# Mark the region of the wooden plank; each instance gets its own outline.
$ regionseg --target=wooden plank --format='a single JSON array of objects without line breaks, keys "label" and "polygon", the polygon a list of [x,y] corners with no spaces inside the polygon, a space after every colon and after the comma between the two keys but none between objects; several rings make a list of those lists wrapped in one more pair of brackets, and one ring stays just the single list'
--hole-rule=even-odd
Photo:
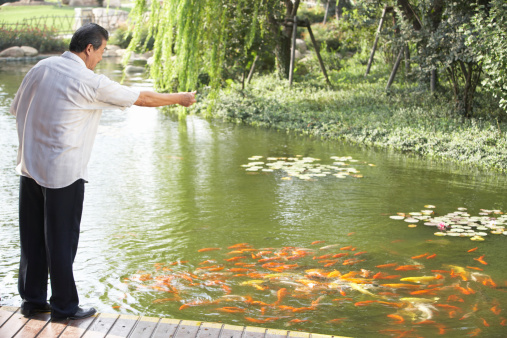
[{"label": "wooden plank", "polygon": [[201,324],[202,323],[198,321],[182,320],[176,331],[173,338],[193,338],[197,336]]},{"label": "wooden plank", "polygon": [[19,308],[15,308],[15,312],[14,313],[0,328],[0,337],[11,337],[15,335],[26,323],[29,319],[25,317],[20,313]]},{"label": "wooden plank", "polygon": [[127,337],[132,330],[139,319],[139,316],[131,315],[121,315],[116,321],[113,326],[108,333],[106,337],[108,338],[119,337]]},{"label": "wooden plank", "polygon": [[155,329],[160,320],[160,318],[152,317],[148,317],[142,316],[138,322],[136,326],[131,335],[131,337],[141,338],[150,337],[152,333]]},{"label": "wooden plank", "polygon": [[67,325],[62,333],[58,338],[69,338],[80,337],[86,330],[96,319],[97,315],[83,319],[68,321],[59,322]]},{"label": "wooden plank", "polygon": [[2,306],[0,309],[0,327],[16,312],[18,308],[14,307],[6,306]]},{"label": "wooden plank", "polygon": [[272,329],[267,329],[266,334],[266,338],[286,338],[288,334],[288,331],[284,330]]},{"label": "wooden plank", "polygon": [[119,316],[118,314],[111,314],[101,313],[96,319],[88,328],[85,333],[82,337],[85,338],[99,338],[97,337],[103,338],[115,323]]},{"label": "wooden plank", "polygon": [[266,328],[256,327],[247,327],[244,329],[243,338],[263,338],[265,335],[267,330]]},{"label": "wooden plank", "polygon": [[68,321],[58,322],[53,322],[49,321],[42,331],[41,331],[37,337],[38,338],[51,338],[58,337],[65,329],[67,325]]},{"label": "wooden plank", "polygon": [[51,316],[50,313],[41,313],[29,318],[27,323],[23,327],[15,336],[17,338],[31,338],[37,336],[38,333],[43,330],[46,325],[50,319]]},{"label": "wooden plank", "polygon": [[203,322],[199,331],[198,336],[200,338],[218,338],[220,335],[222,328],[225,325],[220,323],[215,323]]},{"label": "wooden plank", "polygon": [[220,338],[241,338],[244,328],[245,327],[232,325],[225,324],[222,329],[222,332]]},{"label": "wooden plank", "polygon": [[163,338],[172,337],[174,333],[178,327],[181,321],[179,320],[165,318],[161,320],[160,320],[152,336],[152,338]]}]

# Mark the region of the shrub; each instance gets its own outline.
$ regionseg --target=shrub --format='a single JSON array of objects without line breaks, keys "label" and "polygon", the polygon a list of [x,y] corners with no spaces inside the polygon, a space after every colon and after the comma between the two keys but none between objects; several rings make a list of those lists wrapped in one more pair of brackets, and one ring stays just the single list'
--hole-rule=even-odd
[{"label": "shrub", "polygon": [[68,43],[63,40],[58,38],[56,29],[52,28],[41,28],[29,26],[17,26],[13,29],[9,29],[7,25],[0,25],[0,50],[15,46],[30,46],[36,48],[40,53],[59,52],[66,50]]},{"label": "shrub", "polygon": [[[126,25],[122,25],[111,34],[109,41],[110,44],[119,46],[122,48],[126,49],[129,45],[133,37],[133,33]],[[135,52],[144,52],[143,47],[146,47],[146,50],[153,50],[154,42],[154,38],[152,37],[147,41],[149,31],[148,26],[145,25],[142,30],[141,35],[141,40],[139,44],[136,48]]]}]

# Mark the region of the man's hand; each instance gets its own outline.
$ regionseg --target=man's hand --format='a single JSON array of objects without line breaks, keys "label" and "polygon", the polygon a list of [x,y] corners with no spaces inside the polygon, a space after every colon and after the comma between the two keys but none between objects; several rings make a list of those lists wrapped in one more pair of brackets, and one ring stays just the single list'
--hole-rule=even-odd
[{"label": "man's hand", "polygon": [[185,107],[189,107],[190,106],[196,102],[195,95],[196,95],[196,91],[192,92],[184,92],[178,93],[179,95],[179,100],[178,104]]}]

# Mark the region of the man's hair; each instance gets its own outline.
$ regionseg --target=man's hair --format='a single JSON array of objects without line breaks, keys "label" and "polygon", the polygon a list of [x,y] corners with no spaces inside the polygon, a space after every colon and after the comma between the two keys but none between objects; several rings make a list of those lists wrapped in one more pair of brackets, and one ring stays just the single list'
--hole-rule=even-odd
[{"label": "man's hair", "polygon": [[76,30],[72,37],[69,47],[70,51],[78,53],[84,51],[89,44],[91,44],[96,51],[102,44],[103,40],[107,41],[109,37],[109,33],[104,28],[97,24],[93,23],[88,23]]}]

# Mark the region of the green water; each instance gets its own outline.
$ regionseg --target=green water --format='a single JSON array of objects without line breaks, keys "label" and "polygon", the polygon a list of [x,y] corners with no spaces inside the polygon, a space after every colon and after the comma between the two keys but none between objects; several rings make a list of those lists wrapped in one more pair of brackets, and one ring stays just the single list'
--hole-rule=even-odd
[{"label": "green water", "polygon": [[[359,337],[400,336],[434,337],[443,332],[450,337],[476,333],[484,337],[503,337],[507,331],[501,320],[507,317],[507,265],[504,255],[507,236],[489,234],[484,242],[473,242],[466,238],[435,237],[435,228],[420,224],[411,229],[406,222],[390,219],[389,215],[419,211],[427,204],[436,205],[436,214],[443,215],[464,206],[471,215],[477,215],[481,209],[495,209],[507,212],[507,180],[505,176],[374,149],[365,149],[337,142],[322,141],[276,131],[226,124],[193,116],[183,120],[151,108],[134,107],[124,111],[104,111],[90,164],[79,249],[75,264],[75,275],[82,304],[95,306],[99,311],[219,322]],[[0,229],[3,239],[0,249],[0,305],[20,305],[16,289],[19,254],[17,219],[17,200],[18,178],[14,172],[17,143],[14,118],[8,114],[9,104],[25,73],[33,64],[0,62]],[[335,279],[318,278],[319,287],[305,289],[296,281],[309,278],[306,271],[318,268],[328,272],[371,271],[370,277],[380,271],[401,277],[436,275],[430,270],[450,270],[444,264],[478,267],[485,271],[468,270],[468,281],[443,273],[444,279],[434,283],[445,283],[434,295],[412,296],[408,292],[377,286],[384,283],[399,283],[399,279],[373,281],[363,286],[371,293],[388,292],[395,294],[377,298],[343,285],[344,296],[329,284]],[[286,247],[304,248],[313,254],[284,263],[297,265],[282,279],[265,279],[262,290],[240,283],[261,277],[234,276],[228,269],[238,266],[224,260],[235,256],[228,247],[238,243],[247,243],[254,249],[266,248],[279,253]],[[318,177],[311,181],[283,178],[288,175],[281,171],[250,173],[243,166],[255,155],[266,157],[317,157],[322,164],[333,164],[332,156],[349,156],[359,161],[348,164],[361,172],[362,178]],[[354,306],[358,301],[379,300],[399,302],[402,297],[439,298],[429,307],[433,323],[420,323],[424,313],[377,304]],[[272,306],[261,307],[243,302],[245,296],[273,305],[281,288],[289,292],[279,304],[295,307],[310,307],[312,301],[320,300],[314,309],[300,312],[284,311]],[[325,268],[313,256],[344,252],[363,261],[353,265],[336,264]],[[117,79],[121,76],[117,64],[105,59],[96,70]],[[375,267],[387,263],[423,265],[418,271],[397,271]],[[170,278],[176,294],[152,288],[161,277]],[[471,272],[489,275],[497,287],[485,286],[472,279]],[[127,79],[127,85],[150,88],[150,82],[141,77]],[[198,269],[212,264],[223,265],[224,269],[211,276]],[[222,302],[179,309],[182,305],[196,300]],[[223,313],[216,309],[230,306],[242,308],[245,313]],[[277,318],[259,325],[244,318]],[[399,324],[387,314],[401,314],[405,321]],[[437,304],[459,306],[454,314]],[[251,272],[273,273],[257,264]],[[437,255],[431,259],[411,259],[425,253]],[[465,295],[456,287],[469,287],[475,294]],[[242,262],[256,263],[248,251]],[[483,255],[487,266],[473,259]],[[198,252],[201,248],[222,248],[214,251]],[[357,247],[356,251],[339,250],[347,246]],[[153,279],[137,281],[139,274]],[[333,248],[324,251],[318,248],[335,244]],[[213,259],[216,263],[198,264]],[[367,253],[354,256],[359,250]]]}]

